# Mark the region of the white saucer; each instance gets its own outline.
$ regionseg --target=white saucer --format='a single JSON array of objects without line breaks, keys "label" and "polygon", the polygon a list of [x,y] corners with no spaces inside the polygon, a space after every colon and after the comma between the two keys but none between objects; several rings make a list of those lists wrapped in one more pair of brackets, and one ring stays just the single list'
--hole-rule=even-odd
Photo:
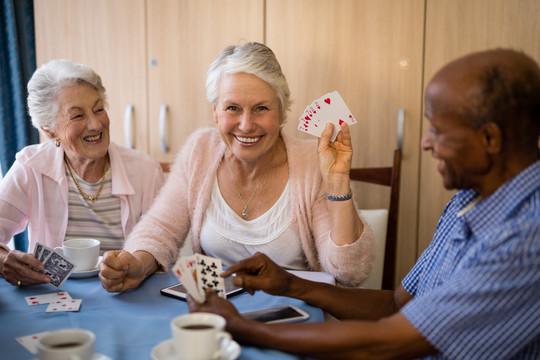
[{"label": "white saucer", "polygon": [[[68,277],[71,279],[86,278],[96,276],[99,272],[100,271],[98,266],[96,265],[97,266],[93,268],[95,269],[79,271],[75,271]],[[99,256],[97,265],[101,262],[103,256]]]},{"label": "white saucer", "polygon": [[112,360],[111,358],[103,354],[96,353],[92,356],[92,360]]},{"label": "white saucer", "polygon": [[[92,360],[112,360],[111,358],[103,354],[96,353],[92,356]],[[40,359],[36,358],[32,360],[38,360]]]},{"label": "white saucer", "polygon": [[[172,338],[160,343],[153,348],[151,352],[151,356],[152,360],[179,360],[179,359],[175,352]],[[238,358],[241,352],[241,348],[239,344],[233,340],[231,340],[226,342],[225,349],[225,353],[218,360],[234,360]]]}]

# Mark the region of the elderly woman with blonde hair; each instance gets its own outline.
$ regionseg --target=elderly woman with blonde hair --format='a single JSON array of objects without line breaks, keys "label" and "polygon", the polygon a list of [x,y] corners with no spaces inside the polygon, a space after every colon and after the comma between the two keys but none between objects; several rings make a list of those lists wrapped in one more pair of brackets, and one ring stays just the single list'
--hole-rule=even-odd
[{"label": "elderly woman with blonde hair", "polygon": [[100,76],[89,67],[66,60],[53,60],[36,70],[28,84],[28,107],[32,122],[50,141],[26,147],[16,155],[16,160],[0,184],[0,274],[10,283],[16,285],[29,285],[49,282],[50,278],[41,272],[43,264],[31,254],[9,249],[6,245],[13,235],[23,231],[28,224],[29,240],[29,251],[33,250],[38,241],[49,247],[60,246],[65,239],[85,237],[100,239],[102,252],[122,248],[125,239],[143,214],[148,210],[163,183],[163,174],[158,163],[145,154],[118,146],[110,142],[109,129],[110,122],[106,110],[106,95]]},{"label": "elderly woman with blonde hair", "polygon": [[358,285],[367,278],[373,261],[373,235],[370,229],[359,217],[352,199],[349,176],[352,156],[351,138],[347,125],[343,125],[335,143],[329,141],[333,128],[328,125],[319,143],[313,139],[303,140],[281,133],[291,101],[286,79],[272,50],[260,43],[247,43],[242,45],[227,47],[220,52],[207,73],[207,96],[214,109],[214,118],[217,128],[202,128],[193,133],[178,154],[166,184],[151,209],[127,240],[123,250],[106,253],[100,265],[102,284],[109,291],[124,291],[135,287],[153,272],[167,269],[174,262],[190,230],[193,250],[221,259],[226,266],[259,252],[266,254],[285,269],[327,271],[344,285]]}]

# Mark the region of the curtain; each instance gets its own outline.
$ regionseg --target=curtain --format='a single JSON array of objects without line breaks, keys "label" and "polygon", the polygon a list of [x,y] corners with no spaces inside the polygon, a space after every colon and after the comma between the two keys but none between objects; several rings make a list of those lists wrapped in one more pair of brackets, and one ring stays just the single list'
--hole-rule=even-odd
[{"label": "curtain", "polygon": [[[2,26],[0,30],[0,145],[0,164],[4,175],[15,160],[15,154],[25,146],[39,142],[39,133],[32,125],[26,110],[27,83],[36,68],[33,0],[3,0],[0,12]],[[15,248],[23,251],[27,251],[27,236],[26,231],[15,236],[14,240]]]}]

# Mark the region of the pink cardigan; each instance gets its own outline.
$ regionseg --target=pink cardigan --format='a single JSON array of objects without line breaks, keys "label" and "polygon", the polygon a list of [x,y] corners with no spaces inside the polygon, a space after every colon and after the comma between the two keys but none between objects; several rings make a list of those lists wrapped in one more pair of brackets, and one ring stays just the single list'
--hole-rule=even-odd
[{"label": "pink cardigan", "polygon": [[[29,242],[28,251],[32,252],[37,241],[51,247],[61,246],[67,228],[68,216],[68,183],[65,172],[64,161],[64,151],[60,148],[55,147],[52,140],[41,144],[27,146],[16,154],[16,160],[0,184],[0,247],[9,250],[6,245],[12,236],[23,231],[28,223]],[[111,164],[112,194],[120,199],[121,222],[125,238],[131,232],[143,213],[147,211],[163,184],[163,175],[159,163],[143,153],[118,146],[111,142],[108,149]]]},{"label": "pink cardigan", "polygon": [[[200,233],[205,213],[210,201],[213,183],[226,147],[222,141],[216,128],[203,128],[195,131],[189,138],[177,156],[165,185],[149,211],[137,225],[125,243],[124,249],[132,253],[138,250],[150,252],[165,270],[175,261],[190,229],[193,249],[196,252],[204,252],[200,245]],[[330,238],[330,223],[317,156],[317,142],[313,140],[304,140],[283,136],[288,157],[289,177],[291,196],[291,227],[299,235],[310,269],[314,271],[327,271],[344,285],[357,286],[368,277],[374,258],[374,241],[371,229],[366,226],[362,236],[353,244],[341,246],[336,245]]]}]

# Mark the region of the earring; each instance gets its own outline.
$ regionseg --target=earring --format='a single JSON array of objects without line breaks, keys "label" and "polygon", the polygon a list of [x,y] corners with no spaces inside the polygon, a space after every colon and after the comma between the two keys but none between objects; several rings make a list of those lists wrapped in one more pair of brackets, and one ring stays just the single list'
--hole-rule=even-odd
[{"label": "earring", "polygon": [[60,143],[61,144],[59,139],[57,139],[59,138],[55,139],[55,145],[56,147],[60,147]]}]

